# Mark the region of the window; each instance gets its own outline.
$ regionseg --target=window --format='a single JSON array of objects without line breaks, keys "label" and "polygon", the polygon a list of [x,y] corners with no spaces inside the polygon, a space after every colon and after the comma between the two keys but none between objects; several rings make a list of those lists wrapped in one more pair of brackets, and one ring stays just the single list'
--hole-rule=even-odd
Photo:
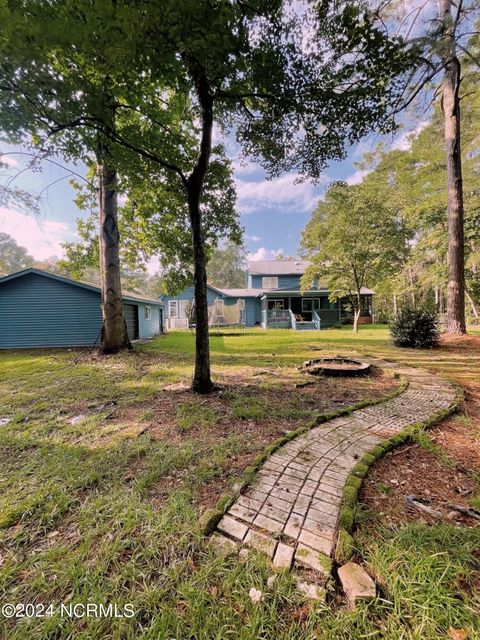
[{"label": "window", "polygon": [[175,299],[175,301],[169,301],[169,318],[178,318],[178,303]]},{"label": "window", "polygon": [[302,311],[307,312],[311,312],[312,310],[312,299],[310,299],[302,298]]},{"label": "window", "polygon": [[262,288],[267,289],[277,289],[278,287],[278,277],[276,276],[272,276],[268,277],[262,277]]},{"label": "window", "polygon": [[152,317],[151,308],[150,306],[145,306],[145,320],[151,320]]},{"label": "window", "polygon": [[282,299],[272,299],[268,300],[268,310],[284,310],[284,300]]}]

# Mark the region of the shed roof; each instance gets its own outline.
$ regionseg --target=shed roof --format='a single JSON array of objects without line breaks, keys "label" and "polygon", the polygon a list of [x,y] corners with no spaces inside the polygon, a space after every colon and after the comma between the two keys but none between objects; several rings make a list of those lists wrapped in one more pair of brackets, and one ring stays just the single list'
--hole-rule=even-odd
[{"label": "shed roof", "polygon": [[264,275],[268,276],[281,275],[303,275],[310,264],[310,262],[305,260],[270,260],[268,261],[248,261],[248,272],[252,275]]},{"label": "shed roof", "polygon": [[[101,293],[101,289],[97,286],[92,284],[75,280],[35,268],[29,268],[6,276],[0,279],[0,285],[6,282],[31,274],[42,276],[68,284],[96,292]],[[163,306],[163,303],[156,299],[138,293],[123,291],[122,298],[127,301],[142,302],[154,305]]]}]

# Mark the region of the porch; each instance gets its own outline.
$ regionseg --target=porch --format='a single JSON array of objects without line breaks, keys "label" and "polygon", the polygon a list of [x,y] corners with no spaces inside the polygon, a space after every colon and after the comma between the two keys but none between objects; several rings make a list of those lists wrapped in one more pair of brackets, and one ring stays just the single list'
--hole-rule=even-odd
[{"label": "porch", "polygon": [[261,311],[262,315],[261,326],[265,328],[291,328],[295,330],[318,330],[340,324],[342,311],[340,301],[330,302],[327,293],[322,294],[317,292],[300,296],[296,293],[279,292],[264,294],[261,299]]}]

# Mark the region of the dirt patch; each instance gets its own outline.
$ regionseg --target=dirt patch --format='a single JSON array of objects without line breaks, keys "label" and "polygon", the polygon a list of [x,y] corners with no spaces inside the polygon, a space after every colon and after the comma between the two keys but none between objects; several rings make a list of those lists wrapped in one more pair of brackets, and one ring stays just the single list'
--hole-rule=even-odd
[{"label": "dirt patch", "polygon": [[[398,380],[378,369],[373,369],[371,374],[360,379],[331,379],[321,377],[304,387],[295,386],[307,376],[277,368],[270,370],[259,370],[247,369],[223,374],[218,378],[216,391],[206,397],[195,395],[184,384],[166,385],[149,405],[142,404],[142,411],[148,410],[148,417],[142,429],[152,439],[180,445],[190,441],[206,449],[224,445],[232,450],[231,441],[237,441],[234,450],[213,481],[200,485],[195,501],[201,507],[214,506],[218,500],[242,475],[245,470],[265,447],[281,436],[310,422],[317,414],[337,410],[354,404],[365,399],[374,400],[391,392],[399,386]],[[161,501],[183,481],[181,477],[163,478],[154,499]],[[119,419],[125,422],[133,419],[138,408],[130,407]]]}]

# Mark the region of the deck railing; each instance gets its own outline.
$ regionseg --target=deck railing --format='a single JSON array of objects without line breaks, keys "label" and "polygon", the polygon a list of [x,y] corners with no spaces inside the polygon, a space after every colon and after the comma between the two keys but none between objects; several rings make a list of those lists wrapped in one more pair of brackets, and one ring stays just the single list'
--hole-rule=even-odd
[{"label": "deck railing", "polygon": [[269,326],[274,326],[280,324],[290,323],[290,315],[289,310],[277,309],[271,309],[267,311],[267,322]]},{"label": "deck railing", "polygon": [[313,310],[312,313],[312,321],[314,322],[315,326],[316,329],[319,330],[321,329],[321,319],[317,312],[318,311]]},{"label": "deck railing", "polygon": [[316,313],[318,313],[321,323],[324,327],[326,324],[331,325],[336,324],[340,322],[339,313],[338,309],[321,309]]}]

